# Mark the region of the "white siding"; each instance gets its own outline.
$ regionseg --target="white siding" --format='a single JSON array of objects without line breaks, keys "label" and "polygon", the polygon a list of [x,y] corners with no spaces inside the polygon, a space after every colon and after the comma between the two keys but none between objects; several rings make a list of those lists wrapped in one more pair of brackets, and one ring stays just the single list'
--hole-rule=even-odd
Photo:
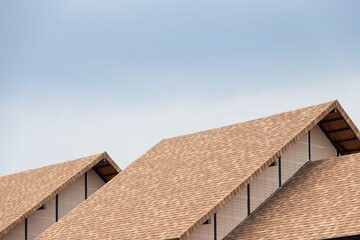
[{"label": "white siding", "polygon": [[193,233],[191,235],[188,239],[193,240],[205,240],[214,239],[214,217],[211,217],[211,223],[209,224],[205,224],[201,226]]},{"label": "white siding", "polygon": [[276,191],[279,186],[278,170],[278,166],[273,166],[267,168],[250,183],[250,208],[251,212],[253,211],[262,203],[273,193]]},{"label": "white siding", "polygon": [[87,191],[88,197],[90,196],[104,185],[105,185],[105,183],[98,175],[95,171],[91,169],[91,170],[88,171],[87,176],[87,183],[88,189]]},{"label": "white siding", "polygon": [[237,195],[232,199],[222,208],[217,212],[217,235],[218,239],[222,239],[223,238],[228,234],[242,221],[246,218],[247,214],[247,189],[245,188]]},{"label": "white siding", "polygon": [[337,156],[337,151],[330,141],[322,131],[319,126],[315,126],[311,131],[311,160],[313,161],[331,158]]},{"label": "white siding", "polygon": [[6,234],[0,239],[2,240],[24,240],[25,238],[25,223],[23,220],[21,223],[16,226],[16,227],[12,229]]},{"label": "white siding", "polygon": [[85,179],[83,174],[81,177],[80,177],[74,182],[68,186],[68,187],[58,194],[58,203],[59,219],[60,219],[64,216],[83,201],[85,200]]},{"label": "white siding", "polygon": [[[83,175],[74,182],[68,186],[68,187],[58,194],[58,216],[59,220],[69,212],[83,201],[85,200],[85,176]],[[36,212],[29,216],[27,221],[28,227],[27,229],[28,233],[28,240],[34,239],[49,227],[55,223],[56,217],[56,197],[47,202],[45,209],[37,210]],[[87,174],[88,197],[91,195],[104,185],[106,183],[96,174],[95,170],[90,169]],[[1,238],[1,240],[21,240],[25,239],[25,222],[23,221],[17,226],[13,229],[9,231],[6,235]]]},{"label": "white siding", "polygon": [[281,156],[281,172],[282,184],[284,183],[291,177],[307,162],[309,158],[308,151],[308,134],[306,134],[289,149]]},{"label": "white siding", "polygon": [[48,202],[46,204],[46,208],[44,209],[37,210],[36,212],[29,216],[28,221],[28,239],[34,239],[49,227],[53,224],[55,223],[56,202],[55,197]]},{"label": "white siding", "polygon": [[[236,196],[217,212],[217,239],[222,239],[247,217],[247,189],[245,188]],[[252,212],[272,194],[277,190],[279,185],[278,167],[278,166],[269,167],[258,176],[250,184],[250,211]],[[308,134],[306,134],[281,156],[281,173],[282,185],[291,177],[309,160],[308,143]],[[311,149],[311,160],[319,160],[337,156],[337,151],[319,127],[320,126],[316,126],[310,131]],[[213,221],[212,224],[207,225],[203,225],[188,238],[192,240],[205,239],[210,240],[214,238],[213,233]]]}]

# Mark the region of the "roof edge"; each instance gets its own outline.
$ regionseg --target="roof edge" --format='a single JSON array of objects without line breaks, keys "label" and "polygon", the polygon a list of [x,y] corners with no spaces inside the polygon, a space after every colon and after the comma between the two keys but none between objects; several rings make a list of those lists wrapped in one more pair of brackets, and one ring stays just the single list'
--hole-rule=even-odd
[{"label": "roof edge", "polygon": [[99,155],[81,170],[75,174],[69,179],[49,194],[48,196],[41,200],[41,201],[26,212],[20,217],[6,227],[0,231],[0,237],[4,236],[7,233],[22,221],[33,213],[39,208],[56,195],[67,187],[72,183],[102,160],[106,159],[119,174],[121,171],[120,167],[117,165],[107,153],[105,150],[104,152],[100,154],[96,154],[94,155]]},{"label": "roof edge", "polygon": [[340,104],[337,99],[326,103],[328,104],[328,106],[316,117],[310,121],[303,130],[302,130],[297,134],[286,144],[282,147],[269,159],[258,169],[232,191],[222,200],[217,204],[197,221],[189,228],[178,237],[182,240],[190,236],[190,234],[196,231],[206,220],[212,216],[222,207],[250,183],[259,175],[271,164],[275,161],[286,151],[291,147],[302,137],[310,130],[314,127],[329,113],[336,108],[340,113],[360,140],[360,135],[358,129],[349,117]]},{"label": "roof edge", "polygon": [[337,236],[328,238],[323,238],[317,240],[356,240],[360,238],[360,233],[356,234],[350,235]]},{"label": "roof edge", "polygon": [[340,103],[336,100],[335,103],[336,101],[336,107],[347,123],[353,131],[357,137],[359,139],[360,139],[360,135],[359,130],[350,118],[343,108]]},{"label": "roof edge", "polygon": [[[189,136],[195,134],[206,132],[211,130],[215,130],[235,125],[242,123],[248,122],[255,121],[278,115],[280,115],[289,112],[289,111],[300,110],[315,106],[317,106],[315,105],[312,106],[304,107],[292,110],[282,112],[273,114],[271,115],[260,117],[253,119],[241,122],[234,123],[223,126],[211,128],[210,129],[202,130],[184,134],[179,135],[162,139],[163,140],[167,140],[176,138],[180,137]],[[331,100],[333,101],[326,102],[319,104],[318,105],[322,105],[338,102],[338,100]]]}]

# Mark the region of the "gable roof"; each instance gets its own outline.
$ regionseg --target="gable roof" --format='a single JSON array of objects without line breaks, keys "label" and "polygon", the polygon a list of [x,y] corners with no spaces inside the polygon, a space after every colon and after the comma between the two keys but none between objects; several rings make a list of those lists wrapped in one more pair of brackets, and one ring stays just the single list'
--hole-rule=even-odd
[{"label": "gable roof", "polygon": [[326,116],[331,112],[339,112],[347,125],[351,128],[351,133],[359,139],[359,132],[337,101],[327,103],[215,129],[162,140],[146,153],[131,164],[112,181],[101,189],[84,203],[40,235],[38,239],[61,239],[65,237],[82,238],[116,238],[120,236],[125,239],[155,239],[186,238],[232,198],[298,140]]},{"label": "gable roof", "polygon": [[[34,212],[44,204],[69,185],[86,172],[97,165],[100,166],[106,164],[112,165],[105,171],[110,172],[120,172],[121,170],[105,151],[102,153],[74,160],[48,166],[21,172],[1,177],[0,178],[0,237],[4,235],[10,230]],[[98,170],[98,174],[104,179],[103,175]]]},{"label": "gable roof", "polygon": [[302,169],[278,192],[246,220],[228,235],[224,240],[257,239],[315,239],[335,237],[350,235],[360,234],[360,179],[359,175],[360,171],[360,153],[341,157],[311,162]]}]

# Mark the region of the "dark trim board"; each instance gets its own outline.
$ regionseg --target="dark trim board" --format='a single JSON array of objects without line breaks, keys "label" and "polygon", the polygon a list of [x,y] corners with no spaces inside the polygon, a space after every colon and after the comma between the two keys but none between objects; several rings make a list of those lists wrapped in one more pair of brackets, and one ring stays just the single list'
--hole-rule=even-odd
[{"label": "dark trim board", "polygon": [[278,160],[278,170],[279,184],[279,189],[282,185],[281,172],[281,155]]},{"label": "dark trim board", "polygon": [[57,223],[58,219],[58,201],[59,203],[58,198],[58,193],[56,196],[56,205],[55,210],[56,208],[55,213],[55,220]]},{"label": "dark trim board", "polygon": [[309,131],[308,134],[308,160],[311,161],[311,133],[310,132],[312,131]]},{"label": "dark trim board", "polygon": [[85,177],[85,200],[86,200],[88,196],[87,189],[88,191],[87,186],[88,188],[87,184],[88,186],[87,181],[87,173],[86,171],[84,175]]},{"label": "dark trim board", "polygon": [[216,212],[214,215],[214,240],[217,240],[217,221]]},{"label": "dark trim board", "polygon": [[28,218],[25,218],[25,231],[24,229],[25,233],[24,231],[25,237],[24,235],[25,240],[29,239],[28,238]]},{"label": "dark trim board", "polygon": [[251,212],[250,207],[250,182],[247,186],[247,215],[249,216]]}]

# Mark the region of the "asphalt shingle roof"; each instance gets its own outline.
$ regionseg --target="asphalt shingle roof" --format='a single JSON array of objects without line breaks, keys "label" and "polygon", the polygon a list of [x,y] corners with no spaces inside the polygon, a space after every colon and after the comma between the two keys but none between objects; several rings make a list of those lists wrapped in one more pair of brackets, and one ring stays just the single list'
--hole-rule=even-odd
[{"label": "asphalt shingle roof", "polygon": [[337,101],[327,103],[283,113],[250,121],[210,130],[162,140],[151,149],[131,164],[110,182],[94,194],[86,201],[38,237],[38,239],[62,239],[66,238],[85,239],[162,239],[177,238],[184,239],[192,233],[258,175],[268,166],[335,108],[342,114],[356,135],[359,136],[359,132],[353,124]]},{"label": "asphalt shingle roof", "polygon": [[256,239],[317,239],[360,234],[360,153],[319,161],[311,162],[307,165],[287,184],[268,201],[256,212],[230,234],[225,240]]}]

